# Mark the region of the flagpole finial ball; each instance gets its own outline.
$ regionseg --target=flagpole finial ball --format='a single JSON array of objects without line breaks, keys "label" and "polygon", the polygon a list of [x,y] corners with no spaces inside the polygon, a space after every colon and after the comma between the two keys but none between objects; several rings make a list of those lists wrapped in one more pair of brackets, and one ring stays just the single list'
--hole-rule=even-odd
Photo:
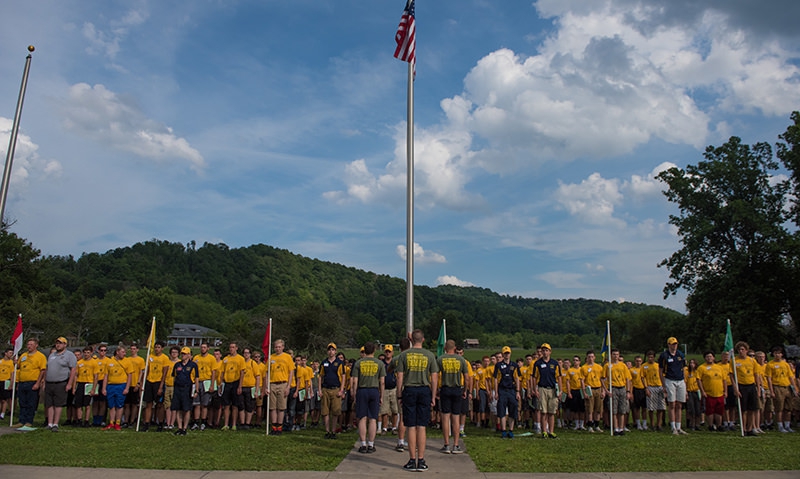
[{"label": "flagpole finial ball", "polygon": [[27,48],[29,52],[33,52],[35,51],[35,47],[33,45],[29,45]]}]

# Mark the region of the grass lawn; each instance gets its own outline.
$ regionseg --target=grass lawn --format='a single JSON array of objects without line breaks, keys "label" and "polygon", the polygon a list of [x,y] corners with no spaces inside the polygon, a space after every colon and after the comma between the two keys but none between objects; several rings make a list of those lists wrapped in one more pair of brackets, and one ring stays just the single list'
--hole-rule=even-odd
[{"label": "grass lawn", "polygon": [[322,440],[324,430],[316,429],[267,437],[263,429],[237,432],[210,430],[189,433],[186,437],[176,437],[170,432],[138,432],[134,430],[102,431],[98,428],[81,428],[61,427],[57,434],[43,428],[32,432],[0,435],[0,463],[39,466],[191,470],[251,470],[274,471],[299,470],[332,471],[351,450],[356,437],[354,432],[344,433],[338,441]]},{"label": "grass lawn", "polygon": [[692,431],[688,436],[674,436],[667,432],[647,432],[633,431],[621,437],[612,437],[608,434],[569,431],[557,429],[558,439],[544,439],[534,436],[522,436],[523,430],[517,431],[514,439],[500,439],[498,434],[481,429],[471,428],[464,442],[471,457],[481,472],[648,472],[735,470],[800,470],[800,455],[796,454],[800,446],[800,433],[790,434],[770,432],[760,437],[740,437],[739,432],[714,433],[706,431]]},{"label": "grass lawn", "polygon": [[[0,463],[43,466],[115,468],[214,470],[258,470],[267,471],[300,470],[332,471],[350,451],[356,438],[356,432],[341,433],[336,441],[322,439],[323,431],[319,428],[286,434],[279,437],[266,437],[263,430],[224,432],[213,430],[192,433],[180,439],[167,432],[136,433],[132,430],[102,432],[96,428],[63,428],[55,434],[43,429],[26,433],[14,433],[0,436]],[[480,472],[654,472],[732,470],[800,470],[800,433],[786,434],[771,432],[761,437],[743,438],[736,433],[691,432],[689,436],[675,437],[665,432],[631,432],[623,437],[559,430],[557,440],[524,435],[525,431],[517,430],[514,440],[502,439],[493,432],[468,426],[465,442],[467,450]],[[429,429],[430,443],[438,447],[441,442],[441,432]]]}]

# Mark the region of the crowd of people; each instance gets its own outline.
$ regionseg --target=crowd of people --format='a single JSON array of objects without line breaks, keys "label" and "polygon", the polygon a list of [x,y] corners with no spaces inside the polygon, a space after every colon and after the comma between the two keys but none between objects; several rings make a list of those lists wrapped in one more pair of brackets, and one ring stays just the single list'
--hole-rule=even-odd
[{"label": "crowd of people", "polygon": [[[458,454],[464,451],[461,442],[467,423],[479,428],[494,428],[504,440],[514,438],[515,427],[527,429],[544,438],[557,438],[556,427],[599,433],[610,427],[612,435],[623,435],[634,427],[640,431],[666,429],[676,436],[705,427],[712,431],[741,430],[745,435],[756,436],[771,428],[789,434],[793,420],[800,420],[799,373],[793,362],[786,360],[783,346],[772,347],[770,362],[763,351],[753,351],[745,341],[735,344],[734,353],[706,351],[701,364],[693,359],[687,362],[674,337],[669,338],[664,352],[649,351],[627,362],[616,348],[599,357],[591,350],[583,357],[555,359],[547,342],[522,358],[512,360],[510,346],[471,364],[451,339],[439,357],[423,347],[424,335],[418,329],[399,342],[397,355],[393,345],[364,344],[358,358],[347,359],[332,341],[327,346],[326,357],[320,362],[286,350],[283,340],[275,340],[269,358],[262,359],[262,352],[230,342],[226,354],[204,342],[195,355],[190,348],[155,343],[148,358],[140,357],[138,345],[109,347],[106,343],[69,352],[66,338],[59,337],[47,357],[40,351],[37,339],[28,339],[25,350],[16,360],[10,347],[0,361],[0,419],[8,412],[14,386],[19,408],[17,427],[31,429],[40,400],[44,402],[47,429],[56,432],[60,426],[99,427],[105,430],[173,431],[176,435],[213,428],[229,431],[263,428],[273,435],[314,427],[322,427],[327,440],[354,426],[359,431],[359,453],[373,453],[376,434],[397,435],[396,449],[410,453],[405,469],[419,471],[427,469],[424,456],[428,426],[443,429],[442,453]],[[60,422],[66,408],[66,421]]]}]

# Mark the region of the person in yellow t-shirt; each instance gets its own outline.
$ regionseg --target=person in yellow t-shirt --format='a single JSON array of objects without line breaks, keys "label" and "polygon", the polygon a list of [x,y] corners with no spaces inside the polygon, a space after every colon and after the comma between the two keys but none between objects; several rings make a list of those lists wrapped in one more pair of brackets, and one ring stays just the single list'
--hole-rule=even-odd
[{"label": "person in yellow t-shirt", "polygon": [[[664,420],[666,408],[666,402],[665,393],[660,374],[659,365],[655,360],[655,352],[649,349],[646,353],[647,360],[642,366],[641,378],[645,388],[646,402],[650,424],[655,431],[660,431]],[[644,427],[645,431],[648,427],[645,420]]]},{"label": "person in yellow t-shirt", "polygon": [[[465,360],[467,364],[468,373],[467,374],[469,386],[466,390],[466,394],[462,401],[459,429],[460,429],[459,433],[461,437],[466,437],[465,430],[465,426],[467,419],[467,415],[470,411],[470,407],[472,403],[472,392],[474,388],[472,385],[474,380],[474,371],[470,362]],[[457,346],[455,351],[457,355],[463,357],[464,352],[462,346]]]},{"label": "person in yellow t-shirt", "polygon": [[603,413],[603,400],[607,394],[607,390],[603,384],[606,374],[603,366],[595,362],[596,354],[591,350],[586,353],[586,362],[581,368],[581,388],[585,393],[584,399],[585,403],[587,428],[589,432],[603,432],[600,426]]},{"label": "person in yellow t-shirt", "polygon": [[92,424],[97,427],[104,426],[107,410],[107,403],[105,395],[102,393],[103,389],[106,363],[109,359],[107,355],[108,347],[107,343],[100,343],[96,349],[96,354],[93,356],[98,376],[98,382],[96,390],[93,392],[92,407],[92,413],[93,417]]},{"label": "person in yellow t-shirt", "polygon": [[762,424],[766,430],[773,427],[773,413],[774,411],[771,396],[769,392],[768,383],[766,376],[766,354],[762,351],[755,351],[753,355],[757,365],[757,373],[761,380],[761,388],[759,392],[759,409],[756,422],[759,426],[760,432]]},{"label": "person in yellow t-shirt", "polygon": [[567,408],[570,415],[570,419],[574,422],[573,430],[585,430],[584,422],[585,420],[585,402],[581,390],[581,362],[580,357],[576,355],[572,359],[572,364],[566,370],[567,386],[564,390],[567,394]]},{"label": "person in yellow t-shirt", "polygon": [[238,345],[235,343],[229,343],[229,355],[222,359],[224,369],[223,378],[222,396],[223,404],[223,421],[222,430],[237,430],[238,412],[244,408],[242,392],[242,383],[245,373],[245,360],[242,355],[238,354]]},{"label": "person in yellow t-shirt", "polygon": [[616,436],[624,435],[624,430],[626,426],[629,409],[629,402],[632,398],[632,376],[628,367],[624,362],[620,361],[619,349],[614,348],[610,350],[610,366],[611,404],[611,411],[613,434]]},{"label": "person in yellow t-shirt", "polygon": [[756,414],[759,409],[758,393],[761,387],[760,378],[756,373],[758,366],[754,358],[748,356],[749,345],[743,341],[738,341],[734,347],[736,355],[731,363],[731,370],[735,369],[734,393],[738,398],[742,414],[743,426],[746,436],[756,436],[758,425],[756,421]]},{"label": "person in yellow t-shirt", "polygon": [[193,399],[194,416],[194,420],[191,426],[191,430],[204,430],[208,425],[208,410],[212,400],[212,396],[215,391],[216,367],[217,364],[214,355],[210,353],[209,343],[205,341],[200,344],[200,353],[194,356],[193,360],[196,364],[199,372],[198,379],[200,387]]},{"label": "person in yellow t-shirt", "polygon": [[490,410],[490,405],[492,398],[490,392],[494,390],[493,385],[489,384],[492,372],[490,369],[490,359],[487,355],[482,358],[481,367],[476,370],[476,380],[478,388],[477,392],[479,397],[478,417],[481,427],[485,428],[489,428]]},{"label": "person in yellow t-shirt", "polygon": [[791,418],[791,397],[797,395],[797,387],[792,369],[788,362],[784,359],[785,353],[783,346],[776,346],[772,348],[773,360],[766,365],[766,375],[771,395],[773,399],[775,410],[775,417],[779,428],[779,432],[795,432],[790,428]]},{"label": "person in yellow t-shirt", "polygon": [[107,399],[109,411],[109,420],[108,425],[102,429],[107,430],[113,429],[119,431],[121,430],[121,420],[126,396],[132,380],[132,373],[133,369],[125,356],[127,352],[123,346],[118,346],[113,357],[107,359],[105,367],[106,374],[103,381],[103,394]]},{"label": "person in yellow t-shirt", "polygon": [[294,383],[292,395],[294,409],[290,412],[293,419],[292,430],[299,431],[304,422],[307,400],[310,393],[310,383],[313,373],[310,368],[304,367],[304,360],[303,356],[299,354],[295,356],[295,364]]},{"label": "person in yellow t-shirt", "polygon": [[284,352],[285,343],[282,339],[278,339],[273,342],[273,351],[269,359],[268,371],[269,377],[269,382],[268,389],[265,393],[270,395],[269,401],[270,419],[272,429],[271,434],[279,434],[284,430],[282,426],[287,405],[287,400],[289,393],[289,387],[294,371],[294,362],[292,357],[288,354]]},{"label": "person in yellow t-shirt", "polygon": [[181,361],[180,357],[180,348],[177,346],[171,346],[169,352],[169,368],[166,373],[164,384],[164,396],[163,405],[166,417],[166,430],[173,430],[175,426],[175,422],[178,412],[172,410],[172,403],[174,396],[174,382],[173,369],[175,365]]},{"label": "person in yellow t-shirt", "polygon": [[261,370],[257,363],[253,360],[251,348],[243,348],[244,368],[244,375],[242,376],[241,391],[243,409],[239,409],[239,422],[242,428],[246,430],[250,428],[255,407],[255,398],[257,386],[261,381]]},{"label": "person in yellow t-shirt", "polygon": [[641,356],[636,355],[631,369],[633,393],[632,408],[633,419],[636,421],[637,430],[644,430],[646,421],[646,406],[647,400],[646,389],[642,378],[643,370],[643,360]]},{"label": "person in yellow t-shirt", "polygon": [[4,419],[6,411],[9,409],[12,392],[12,378],[15,367],[14,358],[14,353],[13,348],[9,347],[5,349],[2,359],[0,357],[0,419]]},{"label": "person in yellow t-shirt", "polygon": [[73,385],[74,402],[77,409],[77,419],[79,424],[84,427],[89,427],[89,420],[92,392],[97,388],[98,379],[95,361],[92,358],[92,348],[88,346],[82,349],[82,358],[77,361],[76,371],[77,369],[76,379]]},{"label": "person in yellow t-shirt", "polygon": [[698,372],[697,374],[698,365],[696,359],[690,359],[684,370],[684,374],[687,392],[686,410],[687,428],[693,430],[700,430],[701,418],[703,412],[702,399],[698,383]]},{"label": "person in yellow t-shirt", "polygon": [[214,392],[209,408],[209,425],[216,428],[221,427],[222,415],[223,410],[222,401],[222,390],[224,371],[224,364],[222,361],[222,353],[219,348],[215,348],[213,354],[216,362],[214,375],[215,379],[213,384]]},{"label": "person in yellow t-shirt", "polygon": [[715,354],[711,351],[704,352],[705,363],[699,366],[697,371],[699,380],[698,384],[702,395],[705,399],[706,403],[705,412],[710,431],[722,431],[722,419],[724,414],[725,398],[727,395],[727,385],[729,374],[729,370],[721,365],[715,363]]},{"label": "person in yellow t-shirt", "polygon": [[138,344],[134,343],[129,346],[129,352],[128,361],[132,369],[131,384],[125,402],[124,414],[122,428],[126,428],[130,424],[135,424],[139,410],[139,406],[141,398],[141,389],[144,379],[144,372],[146,365],[145,359],[139,355],[139,349]]},{"label": "person in yellow t-shirt", "polygon": [[32,427],[36,410],[39,402],[39,394],[44,383],[47,366],[47,357],[38,350],[39,343],[38,339],[32,338],[26,342],[26,351],[20,355],[17,364],[17,394],[20,410],[18,427],[23,426]]},{"label": "person in yellow t-shirt", "polygon": [[153,347],[153,352],[147,360],[146,379],[144,393],[144,423],[141,428],[142,431],[147,431],[152,423],[153,409],[155,407],[156,420],[158,423],[158,432],[163,431],[165,418],[165,413],[163,401],[166,377],[172,364],[168,356],[163,353],[164,344],[163,341],[157,341]]}]

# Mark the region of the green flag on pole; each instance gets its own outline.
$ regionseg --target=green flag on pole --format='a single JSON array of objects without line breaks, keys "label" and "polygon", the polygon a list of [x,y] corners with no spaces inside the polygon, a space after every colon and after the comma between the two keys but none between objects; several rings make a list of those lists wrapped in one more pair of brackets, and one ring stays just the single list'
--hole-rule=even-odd
[{"label": "green flag on pole", "polygon": [[[727,320],[727,328],[724,346],[724,350],[732,352],[734,348],[733,338],[732,336],[731,325],[730,320]],[[733,356],[733,353],[730,354]]]},{"label": "green flag on pole", "polygon": [[446,341],[446,330],[445,321],[443,318],[442,324],[437,342],[437,356],[441,356],[444,352],[444,349]]}]

